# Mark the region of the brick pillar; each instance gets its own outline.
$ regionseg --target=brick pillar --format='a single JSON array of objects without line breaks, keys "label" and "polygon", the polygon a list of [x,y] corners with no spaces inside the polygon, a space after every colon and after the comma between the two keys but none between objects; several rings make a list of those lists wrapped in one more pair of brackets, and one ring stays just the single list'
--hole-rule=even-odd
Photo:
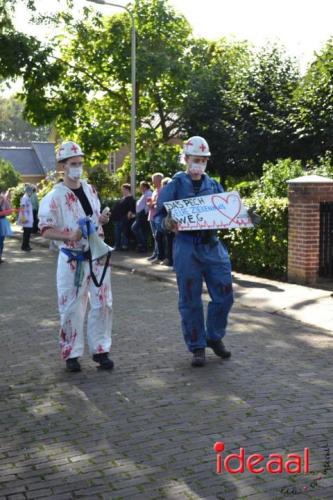
[{"label": "brick pillar", "polygon": [[318,280],[319,262],[320,226],[320,203],[325,202],[333,202],[333,180],[329,178],[314,175],[310,175],[286,181],[289,183],[288,190],[289,205],[288,216],[289,221],[288,226],[288,281],[303,284],[313,284]]}]

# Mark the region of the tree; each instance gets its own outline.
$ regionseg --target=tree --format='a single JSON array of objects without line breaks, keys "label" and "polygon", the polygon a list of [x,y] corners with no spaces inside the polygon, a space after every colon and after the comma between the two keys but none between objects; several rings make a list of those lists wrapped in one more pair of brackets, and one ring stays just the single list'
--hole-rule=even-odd
[{"label": "tree", "polygon": [[0,137],[0,141],[47,141],[51,128],[48,126],[38,127],[34,127],[23,118],[23,110],[24,106],[21,102],[14,98],[4,99],[0,99],[0,124],[1,122]]},{"label": "tree", "polygon": [[295,94],[294,105],[294,111],[291,120],[295,128],[295,133],[297,137],[297,152],[299,157],[307,159],[316,157],[318,155],[324,155],[326,151],[333,151],[333,44],[333,37],[326,44],[320,53],[318,54],[305,75],[301,80]]},{"label": "tree", "polygon": [[246,169],[253,172],[261,173],[261,167],[264,162],[271,161],[281,158],[294,157],[293,143],[295,139],[294,133],[290,118],[293,107],[293,95],[297,87],[299,79],[299,74],[296,61],[288,56],[283,48],[274,45],[265,47],[257,54],[250,71],[241,111],[241,126],[243,133],[243,138],[239,152],[240,159]]},{"label": "tree", "polygon": [[251,173],[260,174],[263,162],[289,155],[293,131],[288,119],[292,108],[292,97],[298,81],[298,74],[295,63],[276,46],[263,48],[258,54],[254,54],[246,43],[231,43],[223,39],[217,43],[207,45],[205,58],[200,69],[193,74],[193,80],[190,84],[183,121],[185,127],[192,135],[204,135],[211,147],[213,154],[210,168],[224,178],[229,175],[236,176],[244,176]]},{"label": "tree", "polygon": [[[171,177],[183,167],[180,164],[180,146],[171,144],[156,144],[154,148],[152,144],[148,149],[145,143],[141,144],[139,142],[138,146],[136,168],[137,180],[140,181],[145,180],[150,182],[152,173],[156,172],[160,172],[167,177]],[[116,174],[119,179],[124,182],[129,182],[131,165],[130,158],[127,156],[122,167],[117,170]]]},{"label": "tree", "polygon": [[99,165],[92,168],[88,168],[87,172],[88,179],[91,184],[95,187],[100,197],[104,199],[110,197],[110,194],[116,194],[118,197],[120,190],[120,185],[119,180],[116,176],[111,174],[107,169],[105,165]]},{"label": "tree", "polygon": [[[204,135],[213,152],[209,166],[210,172],[219,173],[221,177],[261,175],[262,163],[282,158],[313,157],[332,147],[332,41],[317,59],[299,86],[299,74],[294,60],[287,56],[283,49],[275,45],[265,47],[255,55],[247,42],[231,42],[225,39],[215,42],[193,39],[190,26],[184,17],[176,13],[166,0],[134,0],[132,6],[137,34],[137,77],[136,81],[137,113],[137,157],[140,175],[144,175],[152,158],[158,162],[157,148],[165,145],[176,136]],[[34,126],[54,125],[53,131],[63,137],[69,137],[82,145],[92,164],[98,164],[106,160],[111,152],[130,142],[131,72],[131,20],[127,12],[107,17],[86,6],[78,20],[68,10],[58,15],[54,22],[63,31],[47,46],[33,38],[15,31],[11,21],[10,0],[0,0],[3,11],[0,16],[0,79],[22,76],[24,87],[21,97],[25,103],[24,115]],[[170,159],[173,169],[177,163],[174,153],[166,148],[161,156],[163,164]],[[23,0],[33,9],[34,0]]]},{"label": "tree", "polygon": [[[12,0],[0,0],[0,77],[2,80],[13,79],[20,77],[24,80],[29,72],[33,70],[47,71],[47,57],[51,49],[48,47],[43,47],[42,43],[34,37],[26,35],[16,30],[13,24],[12,17],[15,11]],[[31,14],[35,11],[34,0],[22,0],[30,10]]]},{"label": "tree", "polygon": [[[26,82],[31,82],[38,74],[38,79],[39,85],[55,77],[60,71],[60,64],[49,65],[49,58],[54,48],[54,45],[45,45],[36,38],[17,31],[14,26],[12,18],[15,12],[15,7],[13,0],[0,0],[0,82],[2,86],[11,81],[21,78],[26,89]],[[32,133],[32,127],[22,121],[27,118],[26,107],[22,108],[18,101],[14,102],[10,105],[8,110],[2,101],[0,111],[5,124],[1,133],[2,140],[37,140],[46,135],[49,128],[40,128]],[[32,18],[36,23],[41,23],[42,19],[36,17],[35,0],[21,0],[28,8]],[[48,125],[52,123],[52,118],[42,123]],[[14,117],[17,111],[18,116]],[[8,111],[10,116],[6,116]]]},{"label": "tree", "polygon": [[192,49],[193,63],[191,75],[186,90],[186,95],[182,117],[182,125],[188,136],[195,135],[201,135],[206,138],[210,146],[212,156],[208,167],[210,171],[219,173],[223,177],[231,174],[235,175],[238,173],[237,154],[242,139],[239,125],[241,107],[246,89],[249,68],[252,56],[247,44],[239,42],[230,42],[224,38],[216,42],[211,43],[201,39]]},{"label": "tree", "polygon": [[0,185],[1,189],[5,190],[5,191],[10,188],[16,186],[21,182],[21,178],[20,174],[16,171],[11,163],[6,161],[1,158],[0,159]]},{"label": "tree", "polygon": [[[77,21],[68,13],[64,13],[59,17],[66,27],[67,35],[59,44],[60,56],[51,58],[48,70],[42,74],[34,69],[25,77],[26,116],[35,124],[49,123],[54,120],[57,128],[62,136],[70,136],[79,142],[94,161],[104,161],[110,152],[129,142],[130,132],[131,74],[130,70],[131,22],[127,13],[110,16],[103,16],[86,7],[83,19]],[[178,119],[184,97],[185,81],[189,77],[191,62],[188,55],[191,29],[184,17],[175,13],[165,0],[136,0],[133,11],[137,29],[137,122],[147,146],[153,142],[165,143],[178,132]]]}]

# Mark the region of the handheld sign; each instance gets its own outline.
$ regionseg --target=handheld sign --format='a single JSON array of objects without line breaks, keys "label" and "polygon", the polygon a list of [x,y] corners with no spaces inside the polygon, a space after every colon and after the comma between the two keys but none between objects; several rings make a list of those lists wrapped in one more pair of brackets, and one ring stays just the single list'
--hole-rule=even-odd
[{"label": "handheld sign", "polygon": [[178,222],[178,228],[180,231],[185,230],[226,229],[235,228],[247,228],[254,227],[237,191],[212,194],[204,196],[198,196],[180,200],[176,200],[163,203],[166,209],[171,211],[172,218]]}]

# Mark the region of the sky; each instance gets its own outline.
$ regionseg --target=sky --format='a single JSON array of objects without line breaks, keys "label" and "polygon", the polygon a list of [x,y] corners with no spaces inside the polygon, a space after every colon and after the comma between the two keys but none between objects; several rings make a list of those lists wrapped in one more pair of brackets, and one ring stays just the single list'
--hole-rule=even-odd
[{"label": "sky", "polygon": [[[290,55],[296,57],[299,63],[301,71],[305,71],[307,65],[311,60],[315,51],[319,51],[324,44],[333,34],[333,0],[173,0],[169,0],[176,10],[184,15],[192,26],[195,35],[204,37],[212,40],[225,36],[241,40],[248,40],[258,47],[269,41],[277,41],[284,45]],[[17,0],[15,3],[17,7],[16,27],[23,31],[36,35],[46,35],[41,27],[35,28],[27,23],[27,14]],[[78,8],[89,5],[106,14],[111,14],[121,11],[121,9],[109,6],[98,5],[84,0],[75,0],[75,6]],[[45,13],[50,7],[55,8],[58,2],[47,2],[43,0],[36,0],[36,6]],[[114,2],[122,5],[127,5],[128,1],[120,0]]]},{"label": "sky", "polygon": [[333,0],[328,0],[196,0],[169,0],[177,9],[184,14],[194,29],[195,34],[213,39],[223,36],[233,36],[237,39],[247,39],[258,47],[269,40],[278,40],[284,45],[290,55],[297,57],[302,69],[305,69],[306,64],[312,59],[314,51],[319,51],[323,45],[333,34]]}]

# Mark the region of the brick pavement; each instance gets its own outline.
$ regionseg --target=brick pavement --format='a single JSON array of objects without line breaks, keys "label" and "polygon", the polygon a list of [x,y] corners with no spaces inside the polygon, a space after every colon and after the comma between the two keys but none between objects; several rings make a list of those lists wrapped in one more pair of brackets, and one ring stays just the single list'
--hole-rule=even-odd
[{"label": "brick pavement", "polygon": [[[226,344],[234,350],[231,360],[222,362],[209,352],[207,367],[192,370],[179,330],[175,284],[156,281],[120,270],[113,270],[114,313],[113,356],[116,367],[112,373],[99,372],[87,354],[83,359],[83,372],[76,374],[66,374],[58,354],[57,341],[58,320],[55,291],[55,255],[37,246],[31,254],[21,254],[18,241],[6,240],[6,262],[0,267],[1,319],[0,330],[2,345],[0,356],[1,376],[0,385],[0,500],[97,498],[114,499],[274,499],[295,496],[299,498],[333,498],[331,459],[333,421],[332,380],[332,336],[329,331],[307,326],[289,319],[234,305]],[[310,475],[216,474],[213,445],[216,440],[224,440],[227,454],[244,447],[247,453],[262,452],[265,457],[274,452],[286,454],[300,451],[306,446],[310,448]]]}]

